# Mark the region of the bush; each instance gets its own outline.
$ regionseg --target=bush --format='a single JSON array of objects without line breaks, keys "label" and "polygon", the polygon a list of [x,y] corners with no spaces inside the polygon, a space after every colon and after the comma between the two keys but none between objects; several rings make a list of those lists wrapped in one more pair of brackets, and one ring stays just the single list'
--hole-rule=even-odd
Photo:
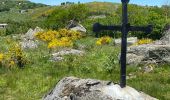
[{"label": "bush", "polygon": [[64,28],[66,25],[67,27],[67,25],[69,21],[74,19],[75,20],[81,21],[85,19],[87,16],[87,9],[85,5],[83,4],[75,4],[73,5],[61,7],[56,8],[56,10],[54,10],[52,14],[48,16],[47,21],[46,19],[46,24],[48,28],[55,29]]},{"label": "bush", "polygon": [[112,39],[108,36],[105,36],[100,38],[96,41],[97,46],[98,45],[105,45],[111,43]]},{"label": "bush", "polygon": [[20,45],[16,44],[12,45],[9,49],[8,52],[4,53],[0,53],[0,61],[3,66],[10,68],[14,66],[18,66],[19,68],[23,68],[27,62],[24,54],[23,53],[22,49],[21,49]]},{"label": "bush", "polygon": [[33,21],[25,21],[17,22],[9,20],[7,23],[8,23],[8,25],[6,31],[6,35],[15,34],[23,34],[27,32],[29,30],[27,29],[33,28],[37,27],[35,26],[43,27],[43,22],[39,21],[41,22]]},{"label": "bush", "polygon": [[73,46],[73,42],[76,40],[81,38],[81,34],[80,32],[64,29],[60,29],[57,31],[53,30],[49,30],[44,32],[40,32],[36,34],[36,37],[41,40],[48,43],[48,48],[50,49],[54,49],[60,47],[71,47]]},{"label": "bush", "polygon": [[6,35],[6,29],[0,29],[0,36],[2,36]]}]

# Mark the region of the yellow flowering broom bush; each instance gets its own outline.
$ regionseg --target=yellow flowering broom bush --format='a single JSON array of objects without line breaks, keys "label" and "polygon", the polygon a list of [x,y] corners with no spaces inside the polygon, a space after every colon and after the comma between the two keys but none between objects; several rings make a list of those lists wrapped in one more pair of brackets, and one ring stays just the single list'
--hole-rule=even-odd
[{"label": "yellow flowering broom bush", "polygon": [[81,34],[80,32],[64,29],[60,29],[57,31],[53,30],[49,30],[44,32],[40,32],[36,34],[36,37],[39,39],[48,43],[48,47],[49,49],[53,49],[59,47],[71,47],[73,46],[73,42],[76,40],[81,38]]},{"label": "yellow flowering broom bush", "polygon": [[73,46],[73,42],[68,38],[66,37],[62,37],[60,40],[54,39],[48,43],[48,48],[62,47],[69,47]]},{"label": "yellow flowering broom bush", "polygon": [[36,33],[36,37],[43,41],[48,42],[52,41],[52,40],[57,38],[60,37],[59,33],[56,31],[50,30],[46,32],[40,32]]},{"label": "yellow flowering broom bush", "polygon": [[4,54],[2,53],[0,53],[0,62],[2,62],[4,57]]},{"label": "yellow flowering broom bush", "polygon": [[151,39],[146,38],[138,40],[138,42],[133,45],[139,45],[152,43],[154,41]]},{"label": "yellow flowering broom bush", "polygon": [[18,45],[13,45],[13,46],[9,48],[8,52],[4,53],[5,54],[1,53],[0,54],[0,61],[3,66],[7,67],[18,66],[19,68],[23,68],[26,63],[26,60],[22,50],[20,46]]},{"label": "yellow flowering broom bush", "polygon": [[100,38],[96,41],[96,45],[105,45],[111,43],[112,40],[111,37],[107,36],[105,36]]}]

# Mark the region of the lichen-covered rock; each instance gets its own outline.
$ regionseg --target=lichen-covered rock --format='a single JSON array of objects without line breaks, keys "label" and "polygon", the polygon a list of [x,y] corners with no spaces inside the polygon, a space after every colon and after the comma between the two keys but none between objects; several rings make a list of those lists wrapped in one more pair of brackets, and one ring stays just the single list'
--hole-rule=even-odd
[{"label": "lichen-covered rock", "polygon": [[60,81],[58,83],[54,89],[49,93],[43,97],[43,100],[158,100],[144,93],[138,91],[128,86],[124,88],[122,88],[117,84],[113,84],[112,82],[108,81],[103,81],[92,79],[82,79],[74,77],[68,77],[64,78]]},{"label": "lichen-covered rock", "polygon": [[165,37],[164,35],[161,39],[149,44],[145,44],[136,46],[132,46],[128,47],[127,54],[127,64],[129,64],[144,63],[144,64],[149,62],[150,63],[170,63],[170,29],[165,32]]},{"label": "lichen-covered rock", "polygon": [[141,62],[144,58],[144,56],[140,56],[139,54],[139,56],[135,54],[131,53],[128,53],[127,56],[127,64],[137,64],[141,63]]},{"label": "lichen-covered rock", "polygon": [[29,29],[25,35],[21,36],[21,42],[20,42],[22,49],[34,49],[38,47],[38,43],[36,39],[35,40],[35,35],[37,32],[41,32],[44,30],[38,27],[37,27],[33,30],[34,29]]},{"label": "lichen-covered rock", "polygon": [[80,32],[84,33],[88,32],[87,31],[83,25],[82,25],[78,22],[74,20],[70,20],[68,26],[67,24],[67,28],[71,30]]},{"label": "lichen-covered rock", "polygon": [[63,56],[66,55],[80,55],[80,56],[84,54],[84,52],[80,50],[72,49],[66,49],[62,50],[56,53],[53,53],[52,56],[51,61],[60,61],[64,59]]},{"label": "lichen-covered rock", "polygon": [[143,44],[145,45],[133,46],[129,47],[127,53],[128,51],[127,56],[127,62],[128,64],[141,63],[145,63],[150,61],[152,64],[152,62],[155,63],[170,63],[170,45],[164,45],[148,44]]},{"label": "lichen-covered rock", "polygon": [[29,29],[28,31],[24,36],[24,38],[31,40],[35,38],[35,34],[38,32],[42,32],[44,30],[38,27],[37,27],[33,30],[34,29]]},{"label": "lichen-covered rock", "polygon": [[78,25],[72,28],[69,29],[71,30],[81,32],[86,33],[88,31],[80,24],[78,24]]},{"label": "lichen-covered rock", "polygon": [[34,30],[30,28],[24,36],[24,38],[31,39],[35,38],[34,37],[33,33],[34,31]]},{"label": "lichen-covered rock", "polygon": [[36,42],[33,40],[27,40],[20,42],[21,46],[21,48],[26,49],[33,49],[38,47],[37,42]]}]

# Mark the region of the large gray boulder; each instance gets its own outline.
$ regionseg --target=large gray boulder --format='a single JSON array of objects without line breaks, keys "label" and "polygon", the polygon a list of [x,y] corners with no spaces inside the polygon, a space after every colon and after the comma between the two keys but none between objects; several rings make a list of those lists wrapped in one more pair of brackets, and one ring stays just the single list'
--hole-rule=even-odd
[{"label": "large gray boulder", "polygon": [[83,25],[82,25],[78,22],[74,20],[70,20],[68,26],[67,24],[67,28],[71,30],[80,32],[84,33],[88,32],[87,31],[84,26],[83,28]]},{"label": "large gray boulder", "polygon": [[27,33],[24,34],[26,35],[22,36],[27,39],[33,39],[34,37],[33,33],[34,35],[34,30],[30,28],[27,32]]},{"label": "large gray boulder", "polygon": [[155,63],[170,63],[170,45],[165,45],[149,44],[143,44],[145,45],[133,46],[129,47],[127,51],[128,51],[127,56],[127,62],[128,64],[143,63],[148,63],[146,62]]},{"label": "large gray boulder", "polygon": [[88,31],[80,24],[78,24],[78,25],[72,28],[69,29],[71,30],[81,32],[86,33]]},{"label": "large gray boulder", "polygon": [[131,53],[127,53],[127,64],[132,64],[137,65],[142,62],[142,61],[144,58],[144,56],[142,55],[138,55]]},{"label": "large gray boulder", "polygon": [[112,82],[108,81],[104,81],[92,79],[82,79],[74,77],[68,77],[64,78],[60,81],[57,84],[54,89],[47,94],[43,97],[43,100],[158,100],[142,92],[140,92],[131,87],[127,86],[125,88],[121,88],[118,84],[113,84]]},{"label": "large gray boulder", "polygon": [[136,46],[132,46],[128,47],[127,54],[127,64],[138,64],[143,63],[141,64],[152,63],[170,63],[170,29],[165,32],[165,37],[164,35],[161,39],[149,44],[145,44]]},{"label": "large gray boulder", "polygon": [[31,40],[33,40],[35,37],[36,33],[41,32],[44,30],[39,27],[37,27],[33,30],[34,29],[29,29],[28,31],[24,36],[24,38]]},{"label": "large gray boulder", "polygon": [[38,43],[36,39],[35,38],[36,33],[41,32],[44,30],[38,27],[37,27],[33,30],[34,29],[29,29],[26,34],[21,37],[21,42],[20,42],[22,49],[33,49],[38,47]]},{"label": "large gray boulder", "polygon": [[27,40],[20,42],[21,46],[21,48],[26,49],[33,49],[38,47],[38,43],[36,41],[32,40]]}]

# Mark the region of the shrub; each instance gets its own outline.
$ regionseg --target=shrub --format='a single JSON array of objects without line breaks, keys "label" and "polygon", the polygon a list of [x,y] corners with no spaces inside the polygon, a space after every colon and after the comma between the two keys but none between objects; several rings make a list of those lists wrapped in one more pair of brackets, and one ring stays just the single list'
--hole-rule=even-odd
[{"label": "shrub", "polygon": [[64,29],[60,29],[57,31],[53,30],[49,30],[44,32],[40,32],[36,34],[36,37],[41,40],[45,42],[47,42],[48,46],[49,49],[53,49],[59,47],[71,47],[73,46],[73,42],[76,40],[81,38],[81,34],[80,32]]},{"label": "shrub", "polygon": [[13,46],[9,48],[8,52],[4,53],[5,54],[0,53],[0,61],[2,65],[9,68],[13,66],[18,66],[19,68],[23,68],[26,63],[25,55],[24,55],[22,50],[20,46],[18,45],[13,45]]},{"label": "shrub", "polygon": [[54,10],[48,17],[46,20],[46,24],[48,28],[57,29],[62,28],[60,27],[65,27],[68,23],[69,21],[74,19],[75,20],[80,21],[84,20],[87,16],[87,7],[83,4],[74,4],[76,5],[72,5],[64,7],[59,7]]},{"label": "shrub", "polygon": [[50,42],[48,44],[48,48],[52,48],[61,47],[69,47],[73,46],[73,42],[68,38],[66,37],[61,38],[60,40],[54,39]]},{"label": "shrub", "polygon": [[7,22],[8,24],[6,31],[6,35],[15,34],[22,34],[27,32],[29,28],[33,28],[37,26],[39,26],[39,22],[35,21],[24,21],[18,22],[10,20]]},{"label": "shrub", "polygon": [[96,41],[97,46],[98,45],[105,45],[111,43],[112,40],[111,37],[107,36],[105,36],[100,38]]},{"label": "shrub", "polygon": [[2,53],[0,53],[0,61],[1,63],[4,57],[4,54]]}]

